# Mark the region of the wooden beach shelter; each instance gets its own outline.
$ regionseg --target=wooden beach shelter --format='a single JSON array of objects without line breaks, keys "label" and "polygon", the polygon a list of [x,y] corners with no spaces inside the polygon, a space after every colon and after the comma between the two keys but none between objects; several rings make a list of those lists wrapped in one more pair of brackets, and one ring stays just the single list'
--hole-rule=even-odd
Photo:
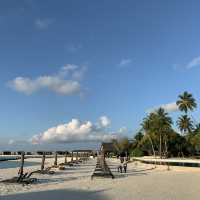
[{"label": "wooden beach shelter", "polygon": [[93,151],[92,150],[84,149],[81,149],[77,150],[73,150],[72,153],[72,161],[73,159],[73,155],[76,154],[76,161],[78,161],[78,158],[83,157],[88,157],[93,154]]},{"label": "wooden beach shelter", "polygon": [[113,180],[114,176],[111,171],[106,161],[105,157],[107,154],[116,152],[116,149],[113,143],[105,143],[105,142],[101,144],[100,151],[100,155],[98,155],[97,160],[96,166],[94,171],[91,177],[92,180],[95,177],[111,177]]},{"label": "wooden beach shelter", "polygon": [[105,155],[108,155],[109,153],[113,153],[117,151],[117,150],[114,144],[112,143],[107,143],[103,142],[101,145],[100,150],[102,156],[105,157]]}]

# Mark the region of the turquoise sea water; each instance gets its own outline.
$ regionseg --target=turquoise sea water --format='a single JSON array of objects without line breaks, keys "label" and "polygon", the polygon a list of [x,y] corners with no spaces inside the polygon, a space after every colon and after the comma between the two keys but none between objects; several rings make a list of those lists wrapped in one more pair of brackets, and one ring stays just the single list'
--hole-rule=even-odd
[{"label": "turquoise sea water", "polygon": [[41,150],[48,151],[69,151],[79,149],[84,149],[99,150],[101,143],[102,142],[88,142],[70,143],[50,144],[42,144],[32,145],[34,144],[19,142],[21,143],[17,143],[10,145],[4,145],[0,143],[0,152],[5,151],[32,151],[43,151]]},{"label": "turquoise sea water", "polygon": [[[0,171],[1,169],[12,168],[18,168],[20,166],[21,162],[20,160],[15,161],[11,160],[7,161],[0,161]],[[39,162],[31,162],[26,160],[24,164],[25,167],[37,165],[41,165],[40,164]]]}]

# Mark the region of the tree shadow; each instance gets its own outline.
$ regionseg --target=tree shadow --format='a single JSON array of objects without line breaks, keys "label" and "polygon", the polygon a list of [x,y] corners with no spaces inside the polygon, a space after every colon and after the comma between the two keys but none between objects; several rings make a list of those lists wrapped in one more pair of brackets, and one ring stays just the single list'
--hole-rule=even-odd
[{"label": "tree shadow", "polygon": [[127,170],[127,173],[123,173],[117,172],[119,171],[115,168],[113,169],[112,170],[113,174],[115,177],[116,178],[125,178],[131,176],[142,176],[146,175],[145,176],[149,174],[149,171],[151,171],[155,169],[156,168],[141,169],[135,169]]},{"label": "tree shadow", "polygon": [[151,171],[155,169],[155,167],[151,167],[153,168],[141,169],[139,170],[133,169],[132,172],[140,172]]},{"label": "tree shadow", "polygon": [[71,190],[68,189],[64,190],[57,190],[41,191],[37,192],[23,193],[12,195],[3,196],[2,195],[1,200],[31,200],[35,199],[40,200],[50,200],[61,199],[80,200],[108,200],[108,198],[103,194],[101,193],[105,191],[105,190],[94,191],[78,190]]},{"label": "tree shadow", "polygon": [[132,176],[145,176],[149,174],[145,173],[141,173],[135,172],[137,173],[115,173],[114,175],[115,179],[124,178],[126,178]]},{"label": "tree shadow", "polygon": [[78,176],[67,176],[63,178],[64,177],[52,178],[54,179],[50,178],[42,178],[38,179],[38,180],[35,184],[50,183],[59,183],[67,181],[78,180],[81,178],[82,180],[82,178],[86,178],[90,177],[90,174],[88,177],[88,174],[84,175]]}]

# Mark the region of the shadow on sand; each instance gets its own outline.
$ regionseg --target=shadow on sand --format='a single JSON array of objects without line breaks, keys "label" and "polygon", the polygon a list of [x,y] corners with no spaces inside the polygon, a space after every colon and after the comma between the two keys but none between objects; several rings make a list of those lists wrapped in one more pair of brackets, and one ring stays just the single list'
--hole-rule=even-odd
[{"label": "shadow on sand", "polygon": [[141,176],[148,175],[150,171],[154,170],[156,168],[141,169],[136,169],[128,170],[127,173],[120,173],[115,169],[113,167],[112,171],[114,174],[115,178],[125,178],[129,176]]},{"label": "shadow on sand", "polygon": [[102,194],[101,193],[105,190],[94,191],[76,190],[71,190],[65,189],[67,190],[54,190],[46,191],[34,192],[18,194],[5,196],[0,197],[1,200],[35,200],[33,199],[42,200],[57,200],[61,199],[80,200],[107,200],[106,196]]}]

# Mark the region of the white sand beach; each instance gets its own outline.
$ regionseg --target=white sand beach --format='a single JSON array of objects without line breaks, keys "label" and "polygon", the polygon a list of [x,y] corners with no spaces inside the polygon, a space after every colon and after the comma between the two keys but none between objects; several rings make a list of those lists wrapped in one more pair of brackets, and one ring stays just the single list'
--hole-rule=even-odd
[{"label": "white sand beach", "polygon": [[[117,172],[117,166],[119,161],[115,159],[109,159],[108,163],[116,179],[106,178],[95,178],[91,181],[91,176],[96,164],[96,159],[91,159],[87,162],[73,167],[67,167],[66,170],[62,171],[55,169],[56,173],[53,175],[41,175],[35,174],[34,177],[38,178],[38,182],[34,184],[24,186],[19,184],[8,184],[0,183],[0,200],[31,200],[35,199],[40,200],[66,199],[75,200],[93,199],[98,200],[119,200],[123,199],[146,200],[153,200],[157,199],[162,200],[173,200],[178,199],[187,200],[189,199],[198,200],[200,195],[199,185],[200,175],[200,168],[174,167],[170,167],[169,172],[166,166],[158,166],[155,170],[153,165],[143,164],[139,162],[135,162],[128,164],[128,170],[127,174],[121,174]],[[13,177],[17,175],[19,161],[8,161],[4,162],[0,162],[0,180]],[[25,160],[25,171],[29,171],[40,168],[41,158],[30,158]],[[50,166],[53,162],[53,158],[46,159],[46,166]],[[65,158],[59,158],[58,162],[63,162]]]}]

